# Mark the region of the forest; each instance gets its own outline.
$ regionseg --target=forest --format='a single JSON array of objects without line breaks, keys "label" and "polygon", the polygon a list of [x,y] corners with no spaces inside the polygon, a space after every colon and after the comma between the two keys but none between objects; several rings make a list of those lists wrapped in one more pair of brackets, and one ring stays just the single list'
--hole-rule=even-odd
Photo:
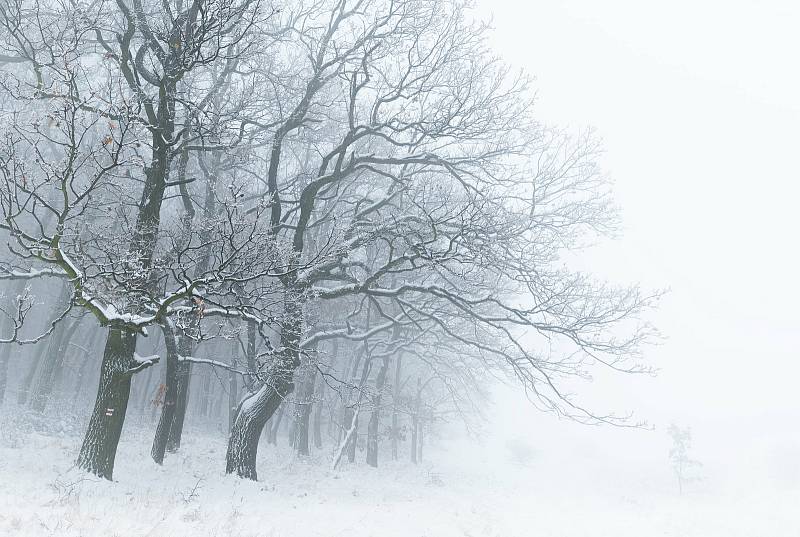
[{"label": "forest", "polygon": [[[540,119],[534,78],[501,58],[490,44],[491,25],[461,0],[5,0],[0,3],[0,398],[7,436],[10,424],[43,434],[64,433],[79,474],[120,485],[161,465],[167,480],[187,478],[173,462],[214,441],[225,447],[203,452],[219,472],[247,481],[270,482],[278,471],[262,453],[278,444],[329,472],[359,472],[376,467],[376,479],[391,480],[395,468],[419,465],[455,424],[474,432],[496,419],[489,404],[495,385],[511,386],[534,409],[578,424],[637,429],[650,427],[634,413],[584,399],[581,389],[593,379],[655,373],[643,350],[661,338],[648,319],[664,292],[631,282],[610,282],[573,260],[585,249],[620,232],[621,220],[610,179],[601,166],[604,145],[592,129],[561,128]],[[681,468],[690,464],[687,433],[676,427]],[[130,460],[133,437],[145,457]],[[692,481],[678,475],[681,492]]]}]

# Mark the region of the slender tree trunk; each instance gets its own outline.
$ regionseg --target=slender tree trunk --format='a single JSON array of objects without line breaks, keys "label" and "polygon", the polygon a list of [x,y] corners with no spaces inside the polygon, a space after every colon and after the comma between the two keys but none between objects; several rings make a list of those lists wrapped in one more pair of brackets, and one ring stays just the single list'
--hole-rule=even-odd
[{"label": "slender tree trunk", "polygon": [[280,428],[282,424],[283,418],[286,413],[286,404],[281,404],[276,414],[274,414],[270,422],[270,426],[268,431],[267,440],[268,444],[277,445],[277,439]]},{"label": "slender tree trunk", "polygon": [[10,358],[12,344],[8,344],[0,346],[0,407],[4,404],[5,393],[8,381],[8,365]]},{"label": "slender tree trunk", "polygon": [[378,461],[379,434],[380,420],[380,410],[382,399],[382,391],[384,387],[388,370],[389,362],[389,358],[384,358],[381,369],[379,371],[376,380],[376,394],[372,399],[372,410],[368,424],[367,439],[367,457],[366,455],[367,464],[373,467],[378,467]]},{"label": "slender tree trunk", "polygon": [[418,444],[419,422],[419,415],[421,403],[421,379],[417,378],[417,391],[412,419],[411,444],[411,462],[415,464],[418,462]]},{"label": "slender tree trunk", "polygon": [[400,436],[399,421],[397,408],[398,406],[400,391],[400,383],[402,364],[402,354],[398,354],[396,364],[394,379],[392,413],[392,438],[391,440],[392,460],[398,460],[398,447]]},{"label": "slender tree trunk", "polygon": [[345,445],[345,451],[349,463],[353,463],[355,460],[358,435],[358,431],[359,419],[358,412],[351,408],[348,408],[348,414],[346,422],[347,422],[348,430],[354,431],[347,437],[347,441]]},{"label": "slender tree trunk", "polygon": [[36,358],[32,362],[19,388],[17,396],[17,402],[19,406],[24,406],[27,404],[37,373],[43,361],[47,359],[47,355],[50,343],[47,339],[37,343],[35,347],[36,351]]},{"label": "slender tree trunk", "polygon": [[131,368],[135,366],[134,354],[136,341],[136,334],[118,329],[110,329],[101,366],[101,377],[97,397],[77,462],[79,467],[108,480],[112,480],[116,451],[122,430],[130,392],[131,378]]},{"label": "slender tree trunk", "polygon": [[75,389],[72,400],[73,408],[77,405],[78,401],[86,386],[92,385],[87,379],[91,361],[88,358],[88,356],[94,356],[94,351],[100,351],[99,347],[104,336],[106,340],[108,337],[106,330],[100,329],[97,334],[93,339],[91,344],[88,348],[90,352],[87,355],[81,362],[81,364],[76,375]]},{"label": "slender tree trunk", "polygon": [[422,461],[423,457],[424,437],[424,422],[420,420],[418,425],[419,429],[418,436],[419,444],[417,456],[418,456],[418,461]]},{"label": "slender tree trunk", "polygon": [[418,443],[418,420],[416,415],[412,416],[411,439],[411,462],[417,465],[418,459],[417,451]]},{"label": "slender tree trunk", "polygon": [[[11,344],[0,345],[0,407],[2,407],[4,402],[5,393],[8,381],[8,367],[12,352],[12,348],[21,349],[18,345]],[[25,280],[21,280],[14,285],[10,291],[9,295],[13,301],[16,296],[20,295],[23,291],[27,282]],[[11,330],[11,321],[5,323]]]},{"label": "slender tree trunk", "polygon": [[170,427],[174,418],[178,392],[178,383],[177,379],[179,362],[179,355],[174,333],[171,327],[166,324],[162,327],[167,351],[166,362],[166,385],[161,413],[150,454],[157,464],[162,464],[167,446]]},{"label": "slender tree trunk", "polygon": [[[229,373],[228,400],[228,429],[229,435],[232,430],[235,421],[239,398],[238,373],[231,371]],[[238,340],[234,338],[232,341],[232,364],[235,369],[238,365]]]},{"label": "slender tree trunk", "polygon": [[[185,361],[179,361],[176,368],[177,382],[177,388],[176,401],[174,413],[169,430],[166,450],[171,453],[177,452],[180,447],[188,400],[189,382],[191,375],[191,362]],[[178,337],[179,354],[182,356],[191,356],[193,351],[193,341],[188,337],[183,335]]]},{"label": "slender tree trunk", "polygon": [[315,448],[320,450],[323,446],[322,435],[322,414],[324,403],[323,395],[325,387],[325,382],[321,379],[318,386],[319,386],[315,391],[317,395],[317,400],[314,404],[313,421],[313,435]]},{"label": "slender tree trunk", "polygon": [[81,319],[74,319],[70,325],[63,328],[51,343],[47,356],[43,362],[30,401],[31,408],[37,412],[44,412],[57,380],[57,376],[64,365],[65,358],[67,354],[68,345],[81,323]]},{"label": "slender tree trunk", "polygon": [[310,420],[314,396],[314,389],[316,382],[316,366],[310,365],[309,369],[306,373],[307,378],[305,380],[298,404],[298,413],[295,436],[296,438],[295,446],[299,455],[306,456],[310,456],[309,441]]}]

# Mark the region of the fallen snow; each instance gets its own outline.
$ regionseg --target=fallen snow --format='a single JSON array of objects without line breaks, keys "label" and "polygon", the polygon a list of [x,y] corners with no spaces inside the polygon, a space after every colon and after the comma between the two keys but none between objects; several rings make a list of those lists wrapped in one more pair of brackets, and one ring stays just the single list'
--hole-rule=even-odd
[{"label": "fallen snow", "polygon": [[618,537],[677,536],[715,537],[800,536],[800,489],[796,486],[780,489],[717,489],[715,480],[706,481],[684,496],[678,496],[667,470],[642,471],[641,461],[631,460],[609,465],[595,449],[543,450],[536,447],[473,442],[465,449],[448,446],[444,438],[438,440],[438,448],[429,448],[421,465],[385,460],[389,449],[383,449],[381,468],[345,464],[337,471],[330,470],[331,444],[308,459],[298,458],[280,437],[278,447],[262,444],[259,451],[259,483],[243,480],[224,474],[225,442],[222,434],[188,428],[180,454],[168,455],[162,468],[148,458],[153,427],[148,421],[127,424],[117,459],[114,482],[96,479],[72,467],[80,445],[78,427],[62,429],[59,434],[38,432],[7,415],[0,422],[0,536],[106,536],[369,537]]}]

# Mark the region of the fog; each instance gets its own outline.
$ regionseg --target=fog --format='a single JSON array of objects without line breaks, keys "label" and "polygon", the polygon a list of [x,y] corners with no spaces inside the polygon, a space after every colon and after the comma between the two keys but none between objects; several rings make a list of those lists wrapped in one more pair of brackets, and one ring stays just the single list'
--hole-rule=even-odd
[{"label": "fog", "polygon": [[[1,11],[0,100],[4,139],[0,153],[0,289],[3,299],[0,342],[0,531],[3,535],[468,536],[790,536],[800,531],[800,453],[797,330],[800,326],[796,208],[798,196],[800,6],[790,1],[556,2],[477,1],[474,6],[422,0],[252,3],[203,0],[198,14],[179,2],[144,1],[145,11],[125,11],[139,0],[67,4],[24,0]],[[165,6],[203,21],[184,29]]]}]

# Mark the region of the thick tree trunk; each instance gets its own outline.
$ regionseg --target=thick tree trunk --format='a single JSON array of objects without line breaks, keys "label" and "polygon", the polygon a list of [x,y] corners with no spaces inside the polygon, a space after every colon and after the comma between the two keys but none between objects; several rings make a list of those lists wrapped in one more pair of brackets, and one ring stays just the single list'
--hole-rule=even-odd
[{"label": "thick tree trunk", "polygon": [[257,480],[256,461],[258,442],[265,424],[275,412],[282,402],[294,389],[293,376],[295,371],[300,365],[300,337],[303,325],[302,308],[294,292],[287,292],[284,298],[284,308],[280,347],[284,351],[275,358],[277,367],[270,380],[249,396],[242,400],[229,439],[226,461],[226,473],[235,473],[240,477]]},{"label": "thick tree trunk", "polygon": [[131,370],[135,365],[134,355],[136,340],[136,334],[111,328],[108,335],[101,367],[101,376],[96,400],[89,424],[77,462],[79,467],[105,479],[112,480],[116,451],[122,430],[130,392]]},{"label": "thick tree trunk", "polygon": [[280,386],[280,391],[265,383],[258,391],[243,399],[239,406],[234,424],[230,434],[226,459],[226,473],[234,473],[240,477],[255,480],[257,479],[256,460],[259,439],[265,424],[280,405],[284,398],[292,389],[291,383]]}]

